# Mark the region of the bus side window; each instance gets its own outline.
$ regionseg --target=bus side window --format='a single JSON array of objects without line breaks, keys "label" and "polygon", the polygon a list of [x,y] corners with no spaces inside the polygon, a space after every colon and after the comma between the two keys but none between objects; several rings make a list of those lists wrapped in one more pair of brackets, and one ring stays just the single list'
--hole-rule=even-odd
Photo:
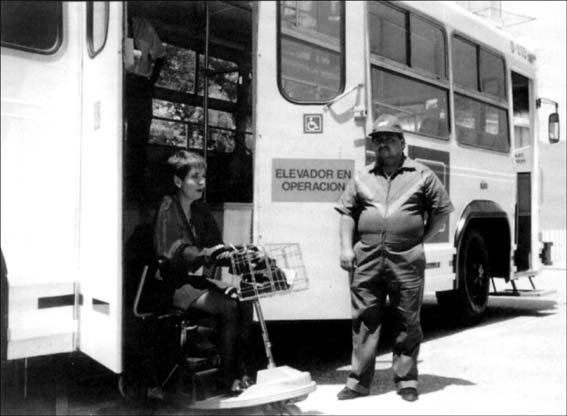
[{"label": "bus side window", "polygon": [[316,103],[327,102],[341,93],[344,88],[345,67],[344,38],[344,1],[280,1],[278,25],[278,53],[279,65],[278,84],[282,95],[291,101],[298,103]]},{"label": "bus side window", "polygon": [[59,48],[62,43],[62,1],[48,2],[26,1],[15,1],[13,2],[3,1],[0,3],[1,9],[1,44],[4,46],[42,54],[54,54]]},{"label": "bus side window", "polygon": [[93,58],[102,51],[106,42],[109,24],[109,5],[108,1],[89,1],[87,4],[87,44],[89,56]]}]

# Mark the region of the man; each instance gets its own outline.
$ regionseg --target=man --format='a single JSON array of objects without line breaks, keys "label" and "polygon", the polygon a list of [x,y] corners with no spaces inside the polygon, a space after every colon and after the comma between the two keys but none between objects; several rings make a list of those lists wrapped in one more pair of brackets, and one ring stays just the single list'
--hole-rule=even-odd
[{"label": "man", "polygon": [[[340,215],[340,237],[341,245],[340,266],[351,275],[352,329],[353,341],[352,368],[344,388],[337,396],[340,401],[368,395],[374,374],[375,358],[387,296],[389,296],[395,320],[394,324],[393,371],[398,394],[406,401],[418,400],[418,378],[417,361],[420,344],[423,336],[420,324],[420,311],[423,295],[425,262],[423,243],[442,229],[453,207],[447,193],[439,179],[429,168],[404,156],[405,141],[401,125],[395,116],[382,115],[375,122],[370,136],[376,156],[376,163],[368,172],[354,177],[347,186],[336,207]],[[355,232],[359,239],[353,246]]]}]

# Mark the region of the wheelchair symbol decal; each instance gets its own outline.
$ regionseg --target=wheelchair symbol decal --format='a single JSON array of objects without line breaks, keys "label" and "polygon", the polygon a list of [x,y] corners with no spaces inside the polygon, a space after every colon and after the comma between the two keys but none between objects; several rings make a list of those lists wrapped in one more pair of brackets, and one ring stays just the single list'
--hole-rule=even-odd
[{"label": "wheelchair symbol decal", "polygon": [[323,121],[322,114],[304,114],[303,119],[304,133],[323,133]]}]

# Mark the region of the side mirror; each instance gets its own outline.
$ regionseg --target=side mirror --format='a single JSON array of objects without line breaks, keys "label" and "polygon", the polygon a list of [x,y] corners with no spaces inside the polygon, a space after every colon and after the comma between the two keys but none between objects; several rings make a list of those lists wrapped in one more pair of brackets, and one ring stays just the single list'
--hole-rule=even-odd
[{"label": "side mirror", "polygon": [[548,134],[549,142],[552,143],[556,143],[559,141],[560,135],[560,129],[559,114],[556,112],[549,114],[548,123]]}]

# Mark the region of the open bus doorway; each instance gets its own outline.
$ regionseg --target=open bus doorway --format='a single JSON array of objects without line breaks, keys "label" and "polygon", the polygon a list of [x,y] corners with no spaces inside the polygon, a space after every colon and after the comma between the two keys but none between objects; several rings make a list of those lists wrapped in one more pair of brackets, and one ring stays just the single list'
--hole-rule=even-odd
[{"label": "open bus doorway", "polygon": [[[126,3],[125,36],[131,35],[127,24],[134,19],[144,19],[156,31],[165,51],[165,62],[151,91],[151,114],[144,135],[137,126],[144,113],[128,111],[128,107],[139,107],[140,92],[128,88],[129,70],[125,67],[124,128],[124,238],[126,242],[139,224],[151,221],[160,198],[171,190],[171,179],[165,169],[166,159],[177,150],[184,149],[197,152],[206,157],[208,165],[205,199],[212,207],[218,217],[219,225],[223,227],[226,204],[252,204],[252,171],[253,149],[251,75],[252,59],[252,6],[247,2],[192,2],[139,1]],[[142,164],[132,172],[128,166]],[[139,46],[134,38],[134,55]],[[143,142],[141,150],[137,144]]]}]

